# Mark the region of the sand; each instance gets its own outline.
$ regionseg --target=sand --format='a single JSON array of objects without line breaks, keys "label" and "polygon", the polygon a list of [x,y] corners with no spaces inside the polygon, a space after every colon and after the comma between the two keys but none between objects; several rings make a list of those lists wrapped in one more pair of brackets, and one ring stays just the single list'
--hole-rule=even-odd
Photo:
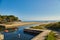
[{"label": "sand", "polygon": [[34,24],[38,24],[38,22],[14,22],[10,24],[0,24],[1,25],[6,27],[4,28],[12,28],[21,26],[25,25]]}]

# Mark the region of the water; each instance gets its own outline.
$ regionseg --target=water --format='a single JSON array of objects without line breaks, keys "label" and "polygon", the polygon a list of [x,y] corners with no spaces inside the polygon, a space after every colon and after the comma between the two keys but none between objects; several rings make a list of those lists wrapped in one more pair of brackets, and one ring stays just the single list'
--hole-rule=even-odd
[{"label": "water", "polygon": [[[9,33],[4,32],[4,40],[30,40],[35,36],[33,35],[27,34],[22,31],[26,28],[28,28],[32,26],[36,26],[36,24],[34,24],[30,25],[20,26],[17,31],[13,32],[7,32]],[[18,34],[20,34],[20,38],[19,39]]]}]

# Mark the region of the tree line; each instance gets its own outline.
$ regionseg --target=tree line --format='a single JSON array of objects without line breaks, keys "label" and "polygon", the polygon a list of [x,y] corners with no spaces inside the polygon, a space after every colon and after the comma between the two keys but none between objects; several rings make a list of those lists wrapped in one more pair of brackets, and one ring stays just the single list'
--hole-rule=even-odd
[{"label": "tree line", "polygon": [[19,18],[13,15],[0,15],[0,23],[9,22],[20,21],[22,20],[17,19]]}]

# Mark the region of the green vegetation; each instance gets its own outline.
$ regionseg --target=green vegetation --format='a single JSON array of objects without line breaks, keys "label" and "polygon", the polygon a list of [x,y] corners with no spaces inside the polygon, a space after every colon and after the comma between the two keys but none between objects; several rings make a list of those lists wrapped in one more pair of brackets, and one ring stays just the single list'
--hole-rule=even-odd
[{"label": "green vegetation", "polygon": [[51,31],[46,38],[46,40],[56,40],[55,35],[52,31]]},{"label": "green vegetation", "polygon": [[[4,23],[7,24],[13,24],[11,23],[15,22],[22,21],[18,19],[19,18],[13,15],[0,15],[0,24],[4,24]],[[0,31],[3,31],[5,29],[4,26],[2,26],[0,25]]]},{"label": "green vegetation", "polygon": [[43,24],[44,25],[34,26],[36,27],[31,27],[29,28],[38,29],[46,29],[43,27],[47,24]]},{"label": "green vegetation", "polygon": [[6,28],[4,26],[0,26],[0,31],[2,31]]},{"label": "green vegetation", "polygon": [[60,27],[60,22],[55,22],[57,23],[51,23],[46,25],[45,28],[53,30],[55,30],[59,31]]},{"label": "green vegetation", "polygon": [[42,27],[36,26],[35,27],[31,27],[31,28],[36,29],[44,29]]},{"label": "green vegetation", "polygon": [[22,21],[17,18],[19,17],[15,17],[14,15],[7,15],[9,16],[5,15],[0,15],[0,23],[12,22],[17,21]]},{"label": "green vegetation", "polygon": [[44,24],[38,26],[32,27],[30,28],[39,29],[48,29],[58,31],[60,30],[60,22],[58,22],[54,23]]},{"label": "green vegetation", "polygon": [[56,40],[56,36],[54,32],[52,31],[56,31],[60,32],[60,22],[55,22],[55,23],[43,24],[38,26],[32,27],[30,28],[37,29],[47,29],[52,30],[48,35],[46,38],[46,40]]}]

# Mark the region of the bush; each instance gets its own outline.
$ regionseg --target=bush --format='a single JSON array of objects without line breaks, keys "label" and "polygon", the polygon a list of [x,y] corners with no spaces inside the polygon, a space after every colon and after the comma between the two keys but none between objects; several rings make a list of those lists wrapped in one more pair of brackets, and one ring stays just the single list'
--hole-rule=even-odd
[{"label": "bush", "polygon": [[60,22],[55,22],[57,23],[48,24],[45,26],[47,29],[56,30],[57,32],[60,28]]},{"label": "bush", "polygon": [[46,40],[56,40],[55,35],[52,31],[51,31],[47,37]]}]

